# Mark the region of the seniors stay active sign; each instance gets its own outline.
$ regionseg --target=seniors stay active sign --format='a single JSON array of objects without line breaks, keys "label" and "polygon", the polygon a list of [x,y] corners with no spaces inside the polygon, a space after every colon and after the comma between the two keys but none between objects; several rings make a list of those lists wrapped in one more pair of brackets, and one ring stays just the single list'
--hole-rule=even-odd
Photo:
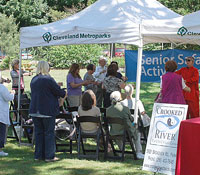
[{"label": "seniors stay active sign", "polygon": [[[200,64],[200,51],[187,50],[183,50],[173,49],[174,50],[169,50],[149,51],[143,51],[141,77],[141,81],[144,82],[160,82],[160,76],[161,76],[165,73],[165,69],[164,67],[166,62],[170,60],[173,60],[177,62],[178,68],[179,69],[186,66],[185,58],[189,56],[193,56],[195,59],[194,67],[199,68]],[[125,53],[126,73],[129,82],[134,82],[136,81],[137,63],[137,59],[138,51],[130,50],[126,50]]]},{"label": "seniors stay active sign", "polygon": [[176,156],[178,139],[179,129],[181,121],[186,119],[186,116],[188,107],[187,105],[156,103],[155,102],[153,109],[152,117],[151,118],[151,123],[148,138],[143,166],[143,170],[145,170],[159,173],[163,173],[169,175],[174,175],[175,173],[176,161]]}]

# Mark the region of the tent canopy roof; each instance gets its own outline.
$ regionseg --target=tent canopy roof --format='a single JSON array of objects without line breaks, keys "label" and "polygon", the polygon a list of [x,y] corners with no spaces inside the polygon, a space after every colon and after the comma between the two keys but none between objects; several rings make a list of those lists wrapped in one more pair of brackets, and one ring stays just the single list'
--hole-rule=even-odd
[{"label": "tent canopy roof", "polygon": [[144,40],[144,43],[154,42],[166,43],[185,44],[196,44],[200,45],[200,19],[199,21],[200,15],[200,11],[198,11],[184,16],[176,17],[178,18],[159,20],[160,19],[149,20],[145,20],[143,21],[142,32]]},{"label": "tent canopy roof", "polygon": [[144,20],[154,20],[169,19],[176,18],[181,16],[167,8],[157,1],[155,0],[100,0],[87,8],[76,14],[62,20],[47,24],[29,27],[25,27],[21,28],[20,35],[20,49],[25,48],[39,46],[59,45],[76,44],[106,43],[122,43],[139,45],[139,24],[142,24]]}]

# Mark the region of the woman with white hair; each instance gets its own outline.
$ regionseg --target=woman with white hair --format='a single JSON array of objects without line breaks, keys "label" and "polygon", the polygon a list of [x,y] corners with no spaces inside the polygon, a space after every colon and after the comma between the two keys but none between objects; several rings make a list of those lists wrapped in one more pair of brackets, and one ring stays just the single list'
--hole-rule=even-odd
[{"label": "woman with white hair", "polygon": [[[119,91],[115,91],[111,93],[110,98],[112,102],[112,105],[108,108],[107,108],[106,112],[106,116],[111,117],[119,118],[124,119],[125,122],[127,126],[127,129],[133,139],[134,145],[135,143],[136,150],[136,154],[138,159],[142,159],[144,158],[144,154],[143,157],[140,152],[141,151],[137,145],[136,143],[137,139],[138,132],[135,126],[136,125],[132,125],[133,121],[133,119],[130,112],[129,108],[121,104],[121,94]],[[110,134],[113,135],[119,135],[123,134],[123,130],[124,130],[123,126],[118,125],[114,125],[111,127]],[[122,141],[117,143],[120,149],[121,149],[122,145]]]},{"label": "woman with white hair", "polygon": [[67,94],[56,82],[50,75],[49,73],[50,69],[49,68],[49,64],[45,61],[39,61],[38,66],[37,64],[36,76],[33,77],[30,84],[31,88],[31,100],[29,112],[33,119],[35,135],[35,160],[45,160],[46,162],[55,161],[59,159],[55,157],[55,138],[54,134],[55,124],[55,119],[56,117],[59,113],[59,105],[58,98],[63,97],[61,98],[66,98]]},{"label": "woman with white hair", "polygon": [[[130,109],[134,109],[135,107],[135,98],[131,97],[133,96],[134,89],[133,85],[129,84],[126,85],[124,90],[125,90],[126,99],[125,99],[122,101],[120,102],[125,106],[126,106]],[[138,108],[140,112],[142,119],[144,127],[146,127],[150,125],[150,119],[146,113],[144,107],[144,106],[141,100],[139,100],[138,103]]]},{"label": "woman with white hair", "polygon": [[[134,109],[135,107],[135,98],[132,98],[133,92],[134,90],[133,85],[129,84],[128,83],[125,87],[125,89],[126,99],[120,102],[125,106],[126,106],[130,109]],[[140,141],[141,137],[141,135],[139,131],[137,133],[137,140],[135,142],[137,153],[136,152],[137,156],[137,157],[144,158],[144,155],[142,153],[142,146]],[[139,110],[141,114],[142,115],[146,114],[145,113],[144,107],[141,101],[139,99],[138,104]],[[145,126],[149,126],[150,122],[150,117],[149,119],[145,124]]]}]

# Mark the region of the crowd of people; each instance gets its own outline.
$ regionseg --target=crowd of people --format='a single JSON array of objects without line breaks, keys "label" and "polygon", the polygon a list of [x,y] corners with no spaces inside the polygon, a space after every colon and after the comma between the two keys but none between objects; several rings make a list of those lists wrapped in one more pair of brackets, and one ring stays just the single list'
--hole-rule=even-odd
[{"label": "crowd of people", "polygon": [[[78,107],[78,116],[90,115],[91,116],[96,117],[100,116],[100,108],[102,107],[106,108],[106,115],[110,117],[118,117],[124,119],[128,127],[127,129],[131,136],[135,146],[137,158],[142,160],[144,156],[141,143],[141,134],[134,122],[134,117],[130,114],[130,109],[134,109],[135,103],[135,99],[133,98],[134,86],[126,83],[127,77],[123,76],[119,71],[118,63],[114,61],[107,66],[107,62],[105,57],[100,57],[98,66],[91,64],[86,65],[87,71],[82,79],[80,75],[80,66],[75,63],[72,64],[67,75],[66,80],[67,89],[65,90],[61,88],[61,84],[57,83],[50,75],[50,68],[48,62],[44,61],[39,61],[36,71],[36,75],[32,79],[30,84],[31,90],[31,99],[29,112],[34,124],[35,138],[35,152],[34,156],[35,160],[44,160],[47,162],[59,160],[55,155],[55,139],[54,135],[55,125],[55,118],[60,113],[59,109],[59,100],[63,102],[66,98],[70,107]],[[199,89],[198,85],[199,77],[198,69],[194,68],[194,57],[187,57],[186,61],[187,67],[181,69],[177,71],[177,63],[172,60],[166,62],[165,67],[166,72],[161,78],[160,89],[161,87],[161,98],[159,102],[163,103],[180,104],[188,104],[188,113],[187,118],[199,117]],[[0,114],[0,156],[7,156],[8,154],[2,151],[3,146],[4,148],[6,127],[9,123],[9,101],[13,100],[14,96],[18,94],[19,68],[19,61],[15,59],[12,63],[11,77],[12,79],[12,90],[11,94],[3,84],[3,82],[10,82],[1,77],[0,90],[0,108],[6,109],[5,112]],[[142,102],[139,99],[138,104],[143,123],[145,127],[150,126],[150,119],[145,112]],[[99,125],[88,123],[83,123],[82,129],[86,132],[96,132]],[[119,126],[112,126],[110,133],[114,135],[122,132],[123,128]],[[29,75],[31,74],[23,71],[21,73],[20,93],[24,93],[24,86],[23,75]],[[117,142],[120,150],[122,146],[122,142]],[[82,89],[84,85],[84,92]],[[124,93],[121,92],[123,88]]]}]

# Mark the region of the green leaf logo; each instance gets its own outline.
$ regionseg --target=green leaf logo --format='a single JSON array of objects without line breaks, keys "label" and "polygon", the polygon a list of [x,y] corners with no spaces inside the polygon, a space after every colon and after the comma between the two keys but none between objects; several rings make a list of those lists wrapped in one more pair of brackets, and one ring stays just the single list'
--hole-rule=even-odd
[{"label": "green leaf logo", "polygon": [[187,28],[185,28],[184,26],[180,28],[179,29],[177,33],[179,35],[183,36],[188,32]]},{"label": "green leaf logo", "polygon": [[48,43],[51,41],[52,37],[51,33],[50,32],[46,32],[43,36],[44,41]]}]

